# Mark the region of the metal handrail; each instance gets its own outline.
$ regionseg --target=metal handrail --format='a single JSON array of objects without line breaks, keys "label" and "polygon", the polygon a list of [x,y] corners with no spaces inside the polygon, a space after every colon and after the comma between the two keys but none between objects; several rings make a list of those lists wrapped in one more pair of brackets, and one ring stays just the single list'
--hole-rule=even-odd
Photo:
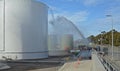
[{"label": "metal handrail", "polygon": [[119,67],[117,67],[114,63],[113,65],[112,61],[109,60],[108,62],[108,60],[104,58],[99,56],[100,61],[102,62],[104,66],[107,71],[120,71]]}]

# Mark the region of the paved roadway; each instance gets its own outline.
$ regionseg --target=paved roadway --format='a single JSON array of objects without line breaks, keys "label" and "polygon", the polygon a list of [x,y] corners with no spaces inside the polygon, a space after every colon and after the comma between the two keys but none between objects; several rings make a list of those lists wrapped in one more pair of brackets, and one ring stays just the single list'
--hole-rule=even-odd
[{"label": "paved roadway", "polygon": [[85,61],[80,61],[80,64],[79,61],[71,62],[65,63],[62,67],[62,68],[58,70],[60,71],[92,71],[92,60],[83,60]]},{"label": "paved roadway", "polygon": [[[95,53],[92,53],[92,60],[82,60],[82,61],[74,61],[74,62],[68,62],[66,63],[59,69],[59,71],[106,71],[103,65],[99,59],[96,52]],[[88,55],[86,55],[87,54],[91,53],[90,51],[83,51],[81,54],[79,54],[79,56],[84,56],[84,57],[88,57]],[[84,55],[85,55],[85,56]]]}]

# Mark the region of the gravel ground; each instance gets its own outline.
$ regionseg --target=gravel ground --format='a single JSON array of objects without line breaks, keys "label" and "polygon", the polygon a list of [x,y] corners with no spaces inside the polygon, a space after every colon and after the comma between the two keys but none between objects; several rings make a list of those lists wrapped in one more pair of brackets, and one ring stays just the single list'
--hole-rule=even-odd
[{"label": "gravel ground", "polygon": [[1,70],[4,71],[57,71],[61,65],[57,63],[8,63],[8,65],[12,68],[5,70]]},{"label": "gravel ground", "polygon": [[[12,68],[5,70],[1,70],[4,71],[58,71],[58,69],[64,64],[58,63],[52,62],[54,63],[50,62],[52,63],[46,62],[5,62]],[[47,61],[62,61],[60,60],[64,58],[62,57],[56,57],[54,58],[44,59],[42,59],[38,60],[40,59],[34,60],[26,60],[29,61],[44,61],[42,60]],[[24,60],[23,60],[21,61],[26,61]]]},{"label": "gravel ground", "polygon": [[61,67],[59,66],[57,67],[53,67],[49,68],[41,69],[29,70],[30,71],[59,71],[57,70]]}]

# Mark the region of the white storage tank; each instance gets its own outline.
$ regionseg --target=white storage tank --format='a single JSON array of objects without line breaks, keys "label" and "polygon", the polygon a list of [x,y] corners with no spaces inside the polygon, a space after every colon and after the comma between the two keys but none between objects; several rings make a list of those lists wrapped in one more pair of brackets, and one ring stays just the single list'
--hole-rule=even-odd
[{"label": "white storage tank", "polygon": [[73,36],[69,34],[64,34],[66,35],[62,35],[61,38],[61,44],[62,50],[69,50],[73,48]]},{"label": "white storage tank", "polygon": [[47,37],[48,33],[47,29],[48,27],[48,7],[44,4],[40,2],[33,0],[0,0],[0,34],[0,59],[4,58],[15,59],[29,59],[44,58],[48,57]]},{"label": "white storage tank", "polygon": [[57,47],[57,42],[58,44],[57,40],[57,36],[55,35],[49,35],[48,38],[48,44],[49,56],[56,54],[56,52],[61,48]]},{"label": "white storage tank", "polygon": [[69,55],[69,50],[72,49],[73,45],[73,35],[70,35],[66,34],[64,35],[59,35],[61,36],[57,35],[49,35],[48,38],[48,44],[49,56],[62,56]]}]

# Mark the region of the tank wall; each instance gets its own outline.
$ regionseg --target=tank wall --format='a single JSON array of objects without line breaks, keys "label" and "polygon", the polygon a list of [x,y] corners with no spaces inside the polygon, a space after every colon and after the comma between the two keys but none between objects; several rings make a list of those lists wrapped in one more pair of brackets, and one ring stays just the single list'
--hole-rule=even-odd
[{"label": "tank wall", "polygon": [[0,50],[4,50],[3,47],[3,37],[4,39],[3,34],[3,7],[4,5],[2,0],[0,2]]},{"label": "tank wall", "polygon": [[[47,27],[48,29],[47,21],[48,13],[47,15],[48,9],[49,8],[45,5],[39,2],[37,2],[33,0],[5,0],[5,56],[10,56],[11,53],[11,57],[15,55],[18,56],[18,59],[24,59],[31,58],[29,59],[36,58],[48,57],[47,40]],[[8,54],[6,53],[10,53]]]},{"label": "tank wall", "polygon": [[48,50],[51,51],[55,50],[53,51],[58,50],[56,46],[57,46],[57,41],[56,43],[57,37],[56,35],[49,35],[48,38]]},{"label": "tank wall", "polygon": [[71,35],[65,34],[67,35],[62,35],[61,38],[61,46],[62,50],[69,50],[73,48],[73,36]]},{"label": "tank wall", "polygon": [[49,56],[60,56],[69,55],[68,50],[72,49],[73,45],[73,36],[71,35],[67,35],[69,34],[60,36],[54,35],[49,35],[48,38],[48,46],[49,52]]}]

